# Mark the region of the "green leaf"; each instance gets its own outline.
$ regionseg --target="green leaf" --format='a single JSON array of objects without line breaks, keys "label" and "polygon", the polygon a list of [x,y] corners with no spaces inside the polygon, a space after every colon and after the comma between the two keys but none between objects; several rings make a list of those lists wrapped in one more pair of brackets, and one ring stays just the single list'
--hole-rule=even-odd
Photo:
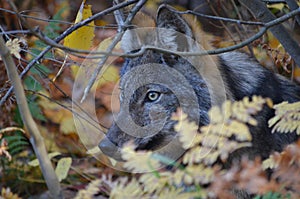
[{"label": "green leaf", "polygon": [[67,175],[72,163],[72,158],[68,157],[66,158],[61,158],[58,162],[57,166],[55,170],[55,172],[60,182],[67,177]]},{"label": "green leaf", "polygon": [[35,119],[42,121],[47,121],[46,117],[43,115],[40,107],[36,101],[30,101],[28,105],[29,105],[29,108],[32,115],[34,119]]},{"label": "green leaf", "polygon": [[27,76],[24,80],[24,83],[27,89],[35,91],[38,91],[42,89],[42,87],[40,83],[31,76]]},{"label": "green leaf", "polygon": [[[55,37],[59,36],[59,32],[61,29],[60,24],[58,22],[52,21],[51,21],[48,26],[45,27],[45,29],[44,34],[48,37],[52,39],[57,38]],[[63,7],[53,16],[53,20],[60,20],[64,19],[62,17],[63,12],[67,9],[67,7]]]},{"label": "green leaf", "polygon": [[36,40],[34,43],[37,48],[38,49],[32,49],[32,52],[36,53],[34,54],[38,54],[41,52],[39,50],[46,48],[47,46],[44,42],[40,40]]},{"label": "green leaf", "polygon": [[40,75],[42,73],[40,72],[47,74],[51,73],[51,70],[49,69],[45,66],[41,64],[36,64],[35,66],[30,69],[30,71],[32,74],[36,74]]},{"label": "green leaf", "polygon": [[[36,101],[34,100],[29,99],[30,97],[31,96],[27,96],[29,109],[34,119],[36,119],[42,121],[47,121],[46,117],[43,114],[40,107]],[[15,110],[14,119],[14,121],[18,123],[21,126],[23,126],[23,123],[19,110],[18,106]]]}]

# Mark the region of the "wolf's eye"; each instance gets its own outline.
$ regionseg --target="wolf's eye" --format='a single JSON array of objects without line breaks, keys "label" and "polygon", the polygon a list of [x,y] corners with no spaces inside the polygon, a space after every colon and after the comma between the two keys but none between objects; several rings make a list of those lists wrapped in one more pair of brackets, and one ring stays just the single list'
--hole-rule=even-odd
[{"label": "wolf's eye", "polygon": [[148,100],[152,102],[157,100],[160,96],[160,93],[155,91],[151,91],[147,93],[147,96]]}]

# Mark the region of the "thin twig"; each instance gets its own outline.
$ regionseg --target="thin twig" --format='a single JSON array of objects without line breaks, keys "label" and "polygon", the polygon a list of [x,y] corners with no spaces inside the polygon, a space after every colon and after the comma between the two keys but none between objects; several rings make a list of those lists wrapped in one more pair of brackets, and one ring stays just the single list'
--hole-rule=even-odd
[{"label": "thin twig", "polygon": [[264,2],[270,4],[284,3],[286,3],[286,1],[284,0],[261,0]]},{"label": "thin twig", "polygon": [[24,91],[21,80],[19,77],[15,64],[11,55],[2,37],[0,37],[0,53],[6,68],[7,73],[10,80],[14,88],[16,98],[18,105],[19,110],[24,124],[31,137],[30,140],[36,155],[39,161],[41,169],[51,196],[51,197],[61,199],[63,197],[58,179],[55,173],[49,158],[48,159],[48,154],[42,137],[36,124],[33,119],[29,109],[28,105]]},{"label": "thin twig", "polygon": [[234,19],[228,18],[217,16],[208,15],[197,12],[191,10],[183,11],[175,11],[175,10],[173,11],[179,14],[192,14],[200,17],[216,20],[229,22],[233,23],[249,25],[255,25],[264,26],[264,23],[260,22],[245,21],[241,20]]},{"label": "thin twig", "polygon": [[[55,47],[68,52],[70,53],[74,52],[75,53],[98,54],[100,54],[108,56],[121,56],[124,54],[118,53],[109,53],[106,51],[102,51],[90,52],[89,50],[85,50],[70,48],[60,44],[56,41],[56,39],[53,40],[44,35],[39,28],[34,29],[29,26],[24,19],[24,15],[20,14],[16,10],[10,12],[17,15],[22,21],[26,28],[28,28],[30,33],[31,33],[37,37],[46,44],[50,46]],[[198,16],[215,20],[217,20],[235,23],[239,24],[256,25],[264,25],[264,23],[258,22],[245,21],[227,18],[215,16],[212,16],[203,14],[189,10],[184,12],[178,11],[174,11],[181,14],[192,14]],[[48,22],[52,20],[44,20]],[[89,24],[84,24],[87,25]]]},{"label": "thin twig", "polygon": [[[138,1],[139,0],[130,0],[123,2],[98,13],[97,13],[89,18],[78,23],[64,31],[63,33],[53,40],[54,41],[57,43],[64,39],[67,35],[71,34],[72,32],[85,25],[89,23],[95,19],[99,17],[103,16],[112,12],[118,9],[125,7],[134,3]],[[40,54],[31,61],[22,72],[20,75],[21,78],[40,60],[44,57],[46,53],[47,53],[51,50],[52,46],[47,46],[44,50],[40,52]],[[1,107],[10,95],[13,89],[12,85],[3,97],[0,102],[0,105]]]},{"label": "thin twig", "polygon": [[[288,13],[281,17],[267,23],[258,22],[254,22],[253,26],[254,25],[258,25],[263,24],[261,30],[251,37],[240,43],[239,44],[228,47],[205,51],[199,52],[185,52],[169,51],[165,49],[161,49],[153,46],[144,46],[139,52],[131,54],[114,53],[106,51],[90,52],[90,54],[100,54],[103,56],[90,56],[89,58],[93,59],[97,59],[105,57],[102,55],[109,56],[132,57],[136,57],[141,55],[148,49],[153,49],[158,50],[162,52],[181,55],[182,56],[197,56],[210,54],[210,55],[214,54],[218,54],[238,49],[243,47],[249,44],[261,36],[271,27],[279,24],[300,13],[300,8],[292,11]],[[26,74],[35,63],[42,59],[45,54],[53,47],[48,46],[27,65],[20,75],[21,78]],[[76,24],[72,27],[68,29],[61,35],[53,40],[58,42],[60,41],[73,31],[73,27],[78,26],[78,28],[90,22],[86,20],[82,21],[80,25]],[[103,11],[97,14],[98,17],[114,11],[120,8],[120,7],[124,7],[136,1],[128,1],[127,4],[122,3],[122,5],[119,4]],[[10,87],[6,94],[2,98],[0,102],[0,107],[5,102],[11,93],[14,87]],[[238,23],[242,23],[242,20],[233,20],[232,22]],[[188,13],[187,11],[183,12],[177,12],[182,13]],[[214,16],[211,17],[215,18]],[[227,19],[229,18],[224,18]],[[82,52],[84,51],[79,51]]]},{"label": "thin twig", "polygon": [[[91,51],[85,50],[80,50],[72,48],[67,47],[59,44],[55,39],[53,40],[45,35],[44,34],[39,28],[33,28],[29,25],[25,19],[18,11],[14,3],[10,0],[8,2],[18,17],[21,21],[24,26],[28,29],[29,29],[30,33],[31,33],[37,37],[46,44],[52,47],[54,47],[59,48],[68,52],[73,51],[74,53],[74,51],[78,53],[87,53],[87,54]],[[96,18],[97,14],[95,14],[86,20],[82,21],[71,27],[69,28],[71,29],[73,28],[72,32],[76,30],[82,26],[87,25],[88,27],[88,24],[81,22],[87,21],[91,22]],[[81,23],[83,24],[77,28],[74,29],[74,27],[76,27]],[[63,35],[66,31],[65,32],[61,34]],[[91,20],[92,18],[93,20]]]},{"label": "thin twig", "polygon": [[[278,40],[287,52],[293,59],[300,68],[300,55],[299,57],[300,48],[299,44],[298,44],[284,27],[284,26],[278,23],[276,26],[270,27],[270,31]],[[275,17],[261,0],[240,0],[240,3],[247,7],[247,8],[253,12],[256,18],[263,22],[267,24],[271,23],[269,22],[277,21],[278,18]],[[285,17],[287,17],[286,16],[290,18],[292,13],[295,14],[294,16],[299,13],[299,6],[298,8],[283,16]]]},{"label": "thin twig", "polygon": [[172,54],[176,54],[182,56],[194,56],[207,55],[211,55],[223,53],[235,50],[243,47],[249,44],[260,37],[270,28],[281,23],[298,14],[300,14],[300,8],[297,9],[281,17],[267,23],[264,23],[264,26],[254,35],[249,38],[238,44],[223,48],[221,48],[199,52],[185,52],[173,51],[153,46],[146,46],[142,47],[142,49],[136,53],[133,53],[129,56],[125,56],[128,57],[136,57],[141,55],[147,50],[155,50],[166,53]]},{"label": "thin twig", "polygon": [[[120,40],[127,29],[129,24],[131,24],[131,22],[136,14],[142,7],[147,1],[148,0],[139,0],[132,9],[125,21],[123,26],[114,38],[109,46],[106,51],[110,54]],[[84,101],[88,94],[90,90],[94,84],[100,71],[104,65],[108,58],[108,56],[106,56],[100,61],[91,77],[90,81],[89,81],[87,86],[84,90],[83,96],[81,100],[81,104]]]},{"label": "thin twig", "polygon": [[[299,8],[299,7],[296,1],[294,0],[286,0],[287,3],[290,9],[290,10],[294,10],[298,8]],[[300,16],[298,15],[295,16],[296,21],[298,24],[299,26],[300,24]]]},{"label": "thin twig", "polygon": [[13,30],[11,31],[2,31],[0,34],[0,35],[7,34],[27,34],[31,32],[28,30]]},{"label": "thin twig", "polygon": [[[66,110],[70,111],[70,112],[88,123],[94,127],[98,130],[100,131],[103,129],[98,128],[98,121],[94,120],[92,116],[90,116],[88,112],[76,104],[78,106],[76,107],[80,109],[80,112],[82,112],[86,114],[86,117],[84,114],[84,116],[75,111],[74,108],[68,106],[64,104],[57,101],[55,101],[46,95],[43,94],[35,91],[30,90],[26,90],[26,92],[28,92],[37,96],[43,97],[51,102],[56,104],[60,106]],[[108,128],[103,125],[99,125],[103,128],[107,128],[106,129]],[[90,118],[86,118],[87,115]],[[71,103],[71,101],[69,98],[68,101],[69,99]]]}]

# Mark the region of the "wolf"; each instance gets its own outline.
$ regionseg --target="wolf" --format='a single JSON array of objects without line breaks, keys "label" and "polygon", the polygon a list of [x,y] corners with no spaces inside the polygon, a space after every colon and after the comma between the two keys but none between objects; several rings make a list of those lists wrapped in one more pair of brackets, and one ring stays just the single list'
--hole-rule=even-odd
[{"label": "wolf", "polygon": [[[186,16],[181,16],[171,7],[167,5],[161,5],[158,10],[156,20],[154,24],[155,30],[149,29],[140,32],[128,31],[122,38],[122,49],[128,54],[140,52],[139,56],[126,59],[120,73],[120,111],[108,131],[105,138],[99,143],[99,147],[103,153],[117,160],[122,160],[120,150],[125,143],[130,141],[134,142],[137,150],[156,150],[172,141],[177,134],[174,129],[175,121],[171,120],[171,116],[179,107],[186,108],[189,119],[197,122],[199,127],[209,124],[208,110],[215,105],[220,105],[227,99],[234,101],[242,99],[246,96],[256,95],[272,99],[275,104],[284,101],[295,102],[300,100],[300,87],[287,79],[261,66],[256,60],[241,52],[228,52],[211,56],[205,55],[188,57],[166,52],[160,48],[173,51],[190,52],[212,49],[206,34],[202,31],[197,22]],[[252,139],[252,147],[242,148],[237,156],[247,155],[251,158],[259,156],[265,160],[272,151],[281,151],[285,145],[295,141],[299,137],[294,133],[286,134],[272,133],[266,122],[275,114],[272,109],[265,107],[257,117],[258,125],[250,128]],[[157,48],[143,50],[143,46],[156,44]],[[179,76],[184,78],[187,84],[180,80]],[[144,129],[144,131],[137,131],[137,129]],[[193,44],[192,40],[198,42]]]}]

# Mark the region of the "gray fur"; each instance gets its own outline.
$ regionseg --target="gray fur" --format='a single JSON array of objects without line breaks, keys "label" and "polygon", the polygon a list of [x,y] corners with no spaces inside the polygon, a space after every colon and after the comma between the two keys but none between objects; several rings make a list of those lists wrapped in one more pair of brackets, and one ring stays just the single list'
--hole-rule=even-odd
[{"label": "gray fur", "polygon": [[[164,67],[174,69],[184,76],[192,87],[193,92],[196,94],[199,107],[197,110],[191,110],[188,113],[190,119],[198,122],[200,126],[208,124],[208,110],[213,105],[220,105],[225,99],[222,92],[225,92],[225,98],[232,100],[240,100],[246,96],[259,95],[270,98],[276,103],[283,101],[295,102],[300,100],[300,87],[280,76],[273,73],[259,65],[256,61],[245,54],[238,52],[232,52],[224,53],[216,57],[202,56],[195,57],[191,59],[168,54],[164,54],[156,51],[148,50],[142,55],[138,57],[126,60],[121,70],[121,97],[129,100],[129,115],[124,114],[124,100],[121,100],[121,110],[116,120],[126,120],[122,124],[126,125],[127,118],[130,118],[138,125],[142,127],[149,125],[152,121],[151,116],[152,112],[158,115],[162,114],[167,116],[166,123],[157,134],[141,138],[137,138],[124,132],[121,127],[115,124],[108,130],[107,137],[98,145],[105,154],[120,160],[120,148],[128,141],[133,140],[138,149],[150,149],[155,150],[163,146],[172,140],[176,135],[174,128],[175,122],[170,120],[172,113],[174,113],[180,104],[174,93],[167,88],[163,86],[155,84],[149,84],[141,87],[134,91],[133,95],[129,95],[125,88],[129,88],[143,79],[137,80],[129,80],[125,78],[127,74],[135,68],[141,65],[151,63],[159,64]],[[188,36],[188,38],[200,38],[194,34],[192,29],[186,21],[179,15],[172,12],[172,8],[165,6],[161,6],[158,12],[157,25],[160,28],[171,29],[164,35],[152,29],[144,31],[130,31],[126,33],[123,39],[123,49],[128,53],[134,50],[138,50],[144,45],[157,45],[168,49],[177,50],[190,51],[201,50],[201,48],[190,40],[183,37],[174,36],[173,31],[178,31]],[[273,134],[267,126],[268,119],[274,115],[273,111],[266,106],[257,118],[259,122],[258,126],[250,128],[253,138],[253,147],[242,149],[233,154],[237,157],[246,154],[251,157],[260,156],[265,159],[274,150],[278,151],[282,150],[285,145],[296,140],[297,136],[294,134],[281,134],[277,133]],[[192,97],[187,91],[189,88],[180,83],[175,80],[170,80],[183,94],[183,100],[187,102]],[[161,94],[159,100],[152,102],[146,100],[148,91],[154,91]],[[182,43],[187,44],[181,49]],[[168,74],[164,78],[171,78]],[[145,76],[150,75],[142,72]],[[217,74],[222,74],[219,78]],[[188,102],[185,106],[188,108]],[[134,128],[129,125],[128,128]],[[199,118],[195,117],[199,114]]]},{"label": "gray fur", "polygon": [[[239,81],[236,82],[238,82],[238,86],[249,93],[255,93],[254,88],[258,86],[261,83],[257,77],[259,77],[264,73],[263,67],[257,63],[257,62],[250,59],[249,60],[249,56],[243,53],[237,52],[228,52],[220,55],[220,56],[224,61],[225,65],[226,65],[231,68],[234,74]],[[256,77],[253,77],[254,74]]]}]

